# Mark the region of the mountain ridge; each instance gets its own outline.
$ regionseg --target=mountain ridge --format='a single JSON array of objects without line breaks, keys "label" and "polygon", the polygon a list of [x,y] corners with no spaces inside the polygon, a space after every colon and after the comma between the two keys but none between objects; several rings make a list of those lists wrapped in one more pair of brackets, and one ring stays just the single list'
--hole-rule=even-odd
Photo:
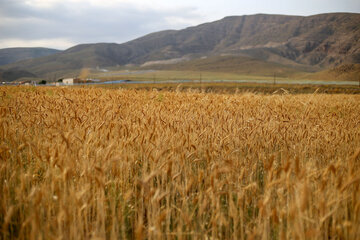
[{"label": "mountain ridge", "polygon": [[196,59],[196,58],[226,55],[243,56],[303,69],[308,69],[309,72],[322,70],[343,64],[360,63],[360,13],[329,13],[309,16],[295,16],[262,14],[238,16],[229,16],[219,20],[190,27],[180,30],[166,30],[148,34],[144,36],[122,44],[110,43],[80,44],[62,52],[43,57],[23,61],[4,66],[8,68],[19,67],[40,76],[57,73],[61,74],[69,70],[74,70],[89,67],[105,67],[131,64],[140,65],[147,62],[183,58]]},{"label": "mountain ridge", "polygon": [[38,47],[18,47],[14,48],[6,48],[0,49],[0,66],[3,65],[14,63],[18,61],[36,58],[50,55],[56,53],[61,52],[60,50],[48,48]]}]

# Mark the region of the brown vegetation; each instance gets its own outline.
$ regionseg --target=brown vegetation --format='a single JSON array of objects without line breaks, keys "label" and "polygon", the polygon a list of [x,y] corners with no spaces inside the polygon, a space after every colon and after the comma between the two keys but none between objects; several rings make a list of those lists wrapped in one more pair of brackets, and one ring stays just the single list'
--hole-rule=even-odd
[{"label": "brown vegetation", "polygon": [[129,238],[170,239],[355,239],[360,238],[360,97],[356,95],[294,95],[218,94],[195,92],[163,92],[139,90],[125,90],[1,87],[0,92],[0,239],[125,239]]}]

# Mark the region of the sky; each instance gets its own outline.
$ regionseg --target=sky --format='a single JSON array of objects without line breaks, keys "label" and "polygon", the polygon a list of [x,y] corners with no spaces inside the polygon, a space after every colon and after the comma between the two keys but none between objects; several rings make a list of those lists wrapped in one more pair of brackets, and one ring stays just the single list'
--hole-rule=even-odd
[{"label": "sky", "polygon": [[218,20],[226,16],[258,14],[257,13],[294,15],[308,16],[316,14],[332,12],[347,12],[360,13],[360,0],[302,0],[296,1],[286,0],[175,0],[50,0],[0,0],[0,48],[17,47],[45,47],[63,50],[82,43],[112,42],[119,43],[126,42],[153,32],[170,29],[177,30],[207,22]]}]

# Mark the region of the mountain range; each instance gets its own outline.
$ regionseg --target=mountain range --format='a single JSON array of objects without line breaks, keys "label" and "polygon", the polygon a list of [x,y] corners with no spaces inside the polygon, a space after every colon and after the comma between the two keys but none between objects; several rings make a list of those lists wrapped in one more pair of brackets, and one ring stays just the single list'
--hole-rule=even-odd
[{"label": "mountain range", "polygon": [[10,48],[0,49],[0,66],[3,65],[16,62],[22,60],[37,58],[45,56],[48,56],[62,51],[59,50],[46,48],[37,47],[39,48],[24,48],[18,47],[20,48]]},{"label": "mountain range", "polygon": [[[36,56],[30,60],[23,51],[23,58],[14,53],[13,59],[27,59],[0,66],[1,71],[24,71],[34,75],[44,77],[56,74],[60,76],[67,72],[87,68],[134,65],[148,67],[175,69],[177,65],[181,69],[192,68],[194,64],[186,64],[186,62],[197,61],[225,57],[229,58],[239,66],[244,62],[254,61],[266,64],[271,72],[271,63],[289,69],[294,69],[305,72],[316,72],[346,64],[360,64],[360,14],[354,13],[331,13],[305,17],[301,16],[271,15],[262,14],[241,16],[230,16],[214,22],[206,23],[181,30],[168,30],[149,34],[145,36],[122,44],[110,43],[81,44],[63,51],[54,51],[46,56]],[[212,61],[207,61],[207,69],[216,68],[218,61],[213,61],[214,65],[209,65]],[[0,50],[0,64],[6,61],[2,54],[4,50]]]}]

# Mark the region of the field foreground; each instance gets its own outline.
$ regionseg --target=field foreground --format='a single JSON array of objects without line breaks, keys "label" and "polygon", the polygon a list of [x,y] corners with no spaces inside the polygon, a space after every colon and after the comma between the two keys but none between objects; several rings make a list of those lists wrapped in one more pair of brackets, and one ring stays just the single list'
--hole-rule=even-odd
[{"label": "field foreground", "polygon": [[360,239],[360,95],[292,95],[218,94],[194,92],[165,92],[138,90],[123,90],[1,87],[0,92],[0,239],[173,239]]}]

